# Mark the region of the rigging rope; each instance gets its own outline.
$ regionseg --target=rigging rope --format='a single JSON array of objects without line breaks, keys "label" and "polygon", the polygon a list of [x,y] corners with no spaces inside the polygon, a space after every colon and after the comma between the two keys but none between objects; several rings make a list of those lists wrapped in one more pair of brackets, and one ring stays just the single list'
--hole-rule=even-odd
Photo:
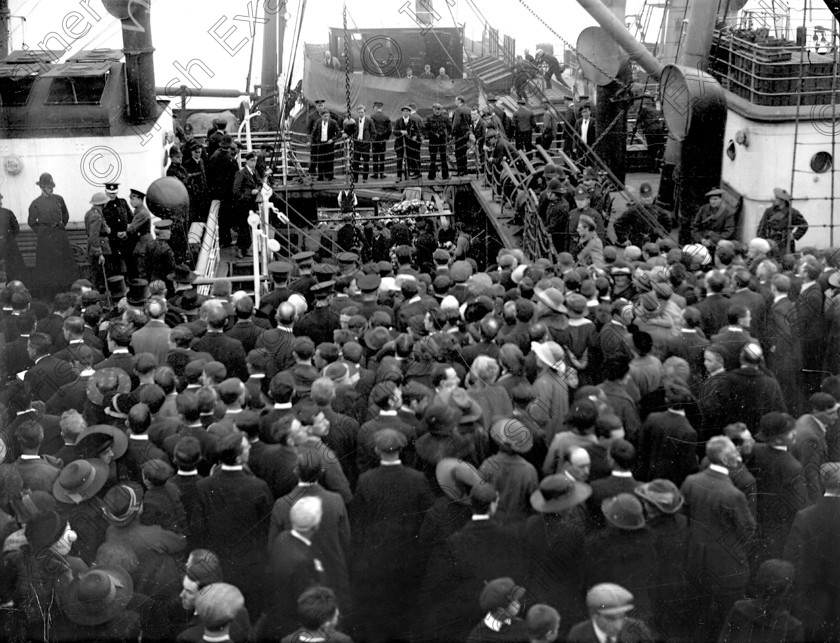
[{"label": "rigging rope", "polygon": [[[348,16],[346,0],[343,4],[343,33],[344,57],[345,94],[347,114],[346,119],[352,119],[351,104],[350,77],[350,44],[348,36],[347,15]],[[348,192],[346,198],[352,211],[353,218],[356,216],[355,177],[352,171],[349,174],[350,183]],[[347,148],[347,156],[351,154],[352,141],[351,140]],[[351,164],[353,159],[350,159]]]}]

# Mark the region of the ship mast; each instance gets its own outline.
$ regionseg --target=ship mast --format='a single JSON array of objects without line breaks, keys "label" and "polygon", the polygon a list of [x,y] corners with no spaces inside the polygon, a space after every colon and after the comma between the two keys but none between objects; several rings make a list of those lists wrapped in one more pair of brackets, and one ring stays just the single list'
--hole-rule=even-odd
[{"label": "ship mast", "polygon": [[9,50],[9,32],[10,14],[8,0],[0,0],[0,61],[4,60],[8,56]]}]

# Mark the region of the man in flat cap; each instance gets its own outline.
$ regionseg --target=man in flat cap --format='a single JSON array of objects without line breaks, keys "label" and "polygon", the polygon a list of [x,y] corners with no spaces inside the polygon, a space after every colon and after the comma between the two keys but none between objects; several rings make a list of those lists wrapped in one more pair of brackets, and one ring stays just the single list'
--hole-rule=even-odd
[{"label": "man in flat cap", "polygon": [[419,548],[419,534],[425,514],[434,499],[429,482],[423,474],[402,464],[399,452],[408,445],[405,435],[394,429],[387,428],[376,431],[373,441],[380,465],[360,475],[355,495],[349,508],[355,555],[354,560],[358,622],[364,626],[364,640],[383,641],[399,638],[405,634],[406,616],[416,604],[418,587],[422,579],[423,555]]},{"label": "man in flat cap", "polygon": [[438,158],[440,163],[441,177],[445,180],[449,178],[449,172],[446,149],[451,127],[449,116],[444,112],[441,103],[433,103],[433,114],[427,118],[425,125],[425,132],[429,142],[430,163],[428,177],[431,181],[436,178]]},{"label": "man in flat cap", "polygon": [[772,205],[764,211],[757,230],[756,237],[773,241],[783,254],[795,252],[795,242],[802,238],[808,230],[808,224],[804,217],[799,211],[792,207],[792,198],[789,192],[781,188],[775,188],[773,192],[774,196]]},{"label": "man in flat cap", "polygon": [[702,244],[707,247],[712,248],[722,239],[733,239],[735,232],[735,214],[723,199],[724,191],[718,187],[706,193],[709,202],[699,208],[691,223],[691,238],[693,242]]},{"label": "man in flat cap", "polygon": [[572,627],[566,639],[569,643],[626,643],[658,640],[656,636],[649,626],[643,621],[626,616],[634,607],[634,595],[625,588],[613,583],[602,583],[591,587],[586,596],[586,603],[591,619],[579,623]]}]

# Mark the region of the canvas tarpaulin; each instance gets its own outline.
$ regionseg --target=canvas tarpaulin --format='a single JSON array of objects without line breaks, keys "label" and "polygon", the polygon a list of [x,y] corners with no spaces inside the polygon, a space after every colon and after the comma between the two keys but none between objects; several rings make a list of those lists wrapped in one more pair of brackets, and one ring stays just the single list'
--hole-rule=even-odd
[{"label": "canvas tarpaulin", "polygon": [[[354,117],[356,105],[363,104],[371,112],[374,101],[382,101],[383,113],[394,119],[399,116],[401,107],[409,103],[415,103],[421,113],[431,113],[432,103],[439,102],[447,112],[456,109],[455,96],[462,96],[467,105],[478,105],[478,90],[476,81],[460,79],[447,81],[385,77],[352,73],[350,77],[350,101]],[[346,114],[345,72],[326,67],[322,62],[306,57],[304,63],[303,95],[310,101],[324,98],[328,110],[337,114]]]}]

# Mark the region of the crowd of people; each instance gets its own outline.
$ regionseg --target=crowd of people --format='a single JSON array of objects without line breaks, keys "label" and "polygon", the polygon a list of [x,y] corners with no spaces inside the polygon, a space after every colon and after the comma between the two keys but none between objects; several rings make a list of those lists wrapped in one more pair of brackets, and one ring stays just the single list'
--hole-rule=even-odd
[{"label": "crowd of people", "polygon": [[468,253],[453,257],[451,228],[425,229],[440,247],[417,256],[405,242],[374,263],[346,251],[334,263],[305,252],[269,265],[273,287],[259,302],[217,280],[209,297],[198,295],[189,265],[177,265],[167,282],[137,278],[111,283],[110,298],[83,280],[45,306],[18,280],[1,290],[0,497],[0,621],[4,640],[350,641],[629,641],[656,640],[787,641],[831,639],[840,627],[840,577],[835,543],[840,535],[840,269],[837,251],[802,248],[795,254],[775,238],[755,238],[747,244],[721,238],[679,247],[668,237],[604,247],[597,263],[562,249],[555,263],[506,248],[483,273]]}]

